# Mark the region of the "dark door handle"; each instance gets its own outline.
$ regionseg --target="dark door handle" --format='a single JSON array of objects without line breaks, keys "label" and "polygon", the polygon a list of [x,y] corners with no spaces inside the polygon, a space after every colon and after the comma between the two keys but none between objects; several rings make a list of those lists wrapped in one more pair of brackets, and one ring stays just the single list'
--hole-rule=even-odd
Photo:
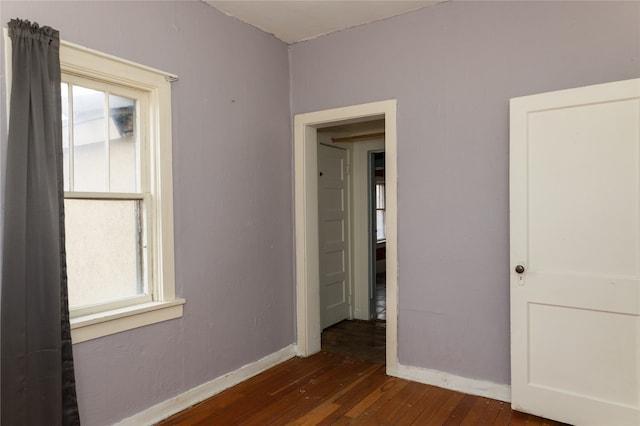
[{"label": "dark door handle", "polygon": [[521,274],[525,272],[525,270],[524,266],[520,265],[517,265],[515,268],[515,272],[519,274]]}]

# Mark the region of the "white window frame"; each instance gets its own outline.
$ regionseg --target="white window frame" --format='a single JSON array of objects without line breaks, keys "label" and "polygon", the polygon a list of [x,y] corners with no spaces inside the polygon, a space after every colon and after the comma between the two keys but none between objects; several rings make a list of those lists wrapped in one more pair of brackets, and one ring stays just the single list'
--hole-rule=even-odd
[{"label": "white window frame", "polygon": [[148,117],[141,117],[147,130],[147,155],[141,155],[141,160],[146,162],[141,167],[149,181],[144,194],[93,193],[65,192],[65,198],[143,199],[147,213],[147,237],[150,243],[148,248],[149,252],[148,284],[151,298],[129,306],[104,305],[101,311],[82,309],[71,311],[71,330],[73,344],[171,319],[182,317],[185,300],[175,296],[175,282],[173,223],[173,192],[171,126],[171,82],[177,80],[176,76],[67,42],[61,42],[60,49],[61,69],[64,81],[66,76],[74,76],[129,88],[144,92],[147,104]]}]

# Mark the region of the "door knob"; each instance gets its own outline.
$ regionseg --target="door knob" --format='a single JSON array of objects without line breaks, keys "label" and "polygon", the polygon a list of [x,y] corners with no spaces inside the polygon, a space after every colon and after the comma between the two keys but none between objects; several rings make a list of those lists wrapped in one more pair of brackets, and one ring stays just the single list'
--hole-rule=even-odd
[{"label": "door knob", "polygon": [[520,274],[524,273],[525,269],[524,266],[520,265],[517,265],[515,268],[515,272],[519,274]]}]

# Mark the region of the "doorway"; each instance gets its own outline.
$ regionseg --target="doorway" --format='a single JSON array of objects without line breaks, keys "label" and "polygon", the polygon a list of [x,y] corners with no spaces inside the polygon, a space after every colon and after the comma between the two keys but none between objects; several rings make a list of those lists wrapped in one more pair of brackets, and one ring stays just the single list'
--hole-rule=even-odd
[{"label": "doorway", "polygon": [[298,355],[307,356],[319,351],[321,347],[321,338],[319,288],[318,181],[317,183],[318,130],[327,127],[383,119],[385,136],[385,168],[386,210],[385,214],[386,230],[386,270],[385,274],[386,286],[386,368],[388,374],[397,375],[397,201],[396,184],[397,180],[396,157],[396,114],[397,102],[393,100],[385,101],[296,115],[294,124],[295,132],[294,148],[295,152],[294,167],[295,172],[296,264],[297,348]]},{"label": "doorway", "polygon": [[[385,208],[384,143],[385,119],[367,121],[317,129],[318,149],[318,158],[320,285],[321,349],[358,359],[384,364],[386,344],[385,232],[384,223]],[[349,308],[343,310],[346,300]]]}]

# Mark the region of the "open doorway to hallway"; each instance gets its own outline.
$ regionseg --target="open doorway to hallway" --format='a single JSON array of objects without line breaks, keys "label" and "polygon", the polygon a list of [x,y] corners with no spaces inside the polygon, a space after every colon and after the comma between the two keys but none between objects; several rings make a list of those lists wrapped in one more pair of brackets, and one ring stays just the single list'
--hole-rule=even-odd
[{"label": "open doorway to hallway", "polygon": [[[384,135],[383,148],[385,152],[386,226],[386,348],[385,369],[388,375],[398,376],[397,304],[398,300],[397,186],[397,100],[391,99],[294,115],[294,159],[296,274],[296,318],[297,332],[296,353],[304,358],[321,350],[319,264],[318,175],[318,138],[323,128],[380,120],[384,120]],[[353,319],[369,311],[369,297],[359,298],[356,291],[351,301]],[[367,238],[363,239],[362,248],[352,247],[351,253],[364,255],[365,261],[358,270],[368,272],[368,257]],[[365,198],[362,215],[367,215],[367,202]],[[363,158],[366,165],[366,155],[353,158]],[[366,197],[366,186],[362,193]],[[355,147],[364,146],[359,142]],[[367,233],[366,223],[363,232]],[[355,204],[352,213],[357,209]]]},{"label": "open doorway to hallway", "polygon": [[[380,363],[385,363],[386,342],[386,276],[385,187],[384,119],[373,120],[318,129],[318,204],[319,230],[321,322],[322,326],[321,346],[323,350]],[[334,161],[333,172],[325,156],[338,157],[336,150],[343,150],[349,160],[345,168],[348,190],[344,192],[338,178],[326,179],[338,169],[338,163]],[[339,228],[349,234],[348,244],[336,244],[338,239],[329,234]],[[342,316],[335,316],[336,309],[345,300],[349,305],[348,313]],[[343,211],[349,211],[349,222],[341,225],[338,219]],[[339,196],[344,195],[345,206],[336,207]],[[327,303],[325,293],[332,295],[332,299]],[[348,277],[349,286],[345,286],[344,274]],[[333,225],[328,224],[327,217],[333,219]],[[346,288],[344,293],[335,289]]]}]

